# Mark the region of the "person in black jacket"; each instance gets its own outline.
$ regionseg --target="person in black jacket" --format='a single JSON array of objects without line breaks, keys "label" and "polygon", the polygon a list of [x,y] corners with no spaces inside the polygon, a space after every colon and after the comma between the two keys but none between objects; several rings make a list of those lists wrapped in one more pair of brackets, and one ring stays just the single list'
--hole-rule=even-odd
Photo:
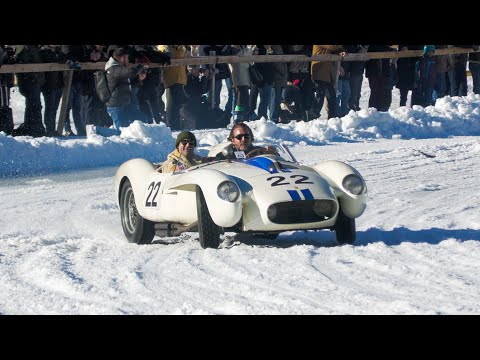
[{"label": "person in black jacket", "polygon": [[[391,59],[372,59],[367,61],[365,67],[365,75],[368,79],[371,92],[368,106],[375,108],[379,111],[385,112],[389,110],[392,100],[393,79],[394,73],[394,68],[391,63]],[[368,51],[369,52],[383,52],[394,51],[394,49],[387,45],[370,45]]]},{"label": "person in black jacket", "polygon": [[[64,131],[66,136],[71,136],[76,134],[72,132],[70,121],[70,111],[71,109],[74,124],[78,135],[81,136],[86,136],[86,120],[84,116],[84,111],[82,108],[82,99],[85,87],[84,83],[85,77],[85,71],[74,71],[73,76],[69,99],[68,98],[67,112],[64,121]],[[65,56],[67,63],[73,68],[72,64],[90,61],[84,45],[62,45],[62,52]]]},{"label": "person in black jacket", "polygon": [[[455,62],[454,65],[454,81],[450,84],[451,88],[451,96],[466,96],[468,88],[467,81],[467,75],[466,71],[469,54],[467,52],[463,54],[458,54],[454,55]],[[476,48],[476,45],[454,45],[455,47],[466,48]]]},{"label": "person in black jacket", "polygon": [[114,127],[118,130],[122,127],[128,127],[133,120],[142,119],[145,115],[139,111],[135,111],[132,107],[132,97],[131,86],[132,82],[143,80],[146,76],[144,65],[140,64],[128,69],[128,52],[122,48],[118,48],[114,50],[113,55],[105,65],[105,69],[107,72],[107,80],[111,95],[110,99],[106,102],[107,110],[113,121]]},{"label": "person in black jacket", "polygon": [[[147,122],[152,124],[154,120],[158,124],[161,122],[165,123],[165,105],[162,99],[162,96],[165,91],[163,84],[163,73],[162,68],[154,68],[148,70],[146,78],[143,81],[143,83],[138,92],[138,98],[140,110],[146,114],[148,119]],[[134,45],[133,58],[133,62],[144,63],[148,62],[164,64],[171,60],[165,54],[155,50],[154,45]]]},{"label": "person in black jacket", "polygon": [[[473,92],[476,94],[480,94],[480,52],[475,52],[477,53],[470,53],[469,56],[469,69],[471,73],[473,82]],[[478,50],[479,49],[479,45],[475,45],[474,50]]]},{"label": "person in black jacket", "polygon": [[[397,82],[396,86],[400,92],[400,106],[406,106],[407,102],[408,94],[413,88],[415,80],[415,66],[416,62],[421,58],[419,57],[409,57],[405,58],[399,58],[397,61]],[[420,45],[399,45],[399,51],[410,50],[422,50],[424,46]]]},{"label": "person in black jacket", "polygon": [[[45,130],[42,121],[41,89],[45,80],[45,76],[43,72],[34,72],[32,73],[18,73],[17,78],[19,91],[25,98],[25,110],[24,123],[17,128],[13,130],[12,135],[17,136],[28,135],[36,137],[40,137],[45,135]],[[17,62],[21,64],[36,63],[42,63],[40,53],[37,45],[15,45]]]},{"label": "person in black jacket", "polygon": [[[108,114],[104,103],[99,99],[95,89],[95,83],[94,74],[95,70],[82,70],[82,88],[83,88],[81,100],[81,115],[86,125],[92,125],[108,127],[108,126],[112,125],[112,119]],[[105,45],[85,45],[84,49],[86,56],[86,62],[90,62],[94,63],[99,62],[104,62],[108,60],[104,51]]]},{"label": "person in black jacket", "polygon": [[[10,99],[10,89],[13,84],[13,78],[12,74],[0,74],[0,132],[2,131],[10,135],[14,127],[12,110],[9,105]],[[3,64],[10,64],[15,62],[14,48],[1,45],[0,48],[0,69]]]},{"label": "person in black jacket", "polygon": [[[63,72],[59,71],[52,71],[50,72],[45,72],[45,81],[41,89],[44,99],[45,108],[44,113],[44,122],[46,129],[46,136],[56,136],[60,135],[56,131],[56,120],[57,112],[63,92],[64,85],[63,78]],[[58,45],[45,45],[40,48],[40,53],[43,63],[65,63],[65,56],[61,51],[61,47]]]},{"label": "person in black jacket", "polygon": [[[350,72],[349,83],[351,92],[349,100],[349,109],[356,111],[360,110],[361,87],[363,82],[365,66],[365,61],[350,61]],[[348,53],[364,53],[368,51],[369,45],[345,45],[345,48]]]}]

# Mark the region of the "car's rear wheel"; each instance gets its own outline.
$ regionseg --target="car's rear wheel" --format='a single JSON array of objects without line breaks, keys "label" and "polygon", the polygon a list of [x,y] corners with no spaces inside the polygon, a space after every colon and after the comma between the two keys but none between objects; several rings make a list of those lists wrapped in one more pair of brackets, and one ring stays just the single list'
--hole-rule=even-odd
[{"label": "car's rear wheel", "polygon": [[155,232],[154,223],[141,217],[137,210],[133,189],[129,180],[127,179],[123,184],[120,199],[121,221],[123,230],[126,237],[129,242],[139,244],[150,244],[155,236]]},{"label": "car's rear wheel", "polygon": [[217,248],[220,244],[220,237],[222,230],[219,226],[215,224],[209,212],[205,198],[201,189],[198,185],[197,187],[196,196],[197,206],[198,224],[199,238],[200,244],[202,248]]},{"label": "car's rear wheel", "polygon": [[336,223],[335,224],[334,229],[336,233],[336,239],[339,244],[353,244],[356,240],[356,230],[355,219],[348,218],[344,213],[340,207]]}]

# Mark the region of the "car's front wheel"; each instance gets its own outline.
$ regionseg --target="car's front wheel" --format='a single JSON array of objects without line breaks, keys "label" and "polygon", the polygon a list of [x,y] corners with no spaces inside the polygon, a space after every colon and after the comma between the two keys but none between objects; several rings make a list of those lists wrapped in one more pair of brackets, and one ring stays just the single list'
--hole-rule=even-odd
[{"label": "car's front wheel", "polygon": [[198,224],[199,238],[200,244],[202,248],[217,248],[220,244],[220,237],[222,230],[219,226],[215,224],[209,212],[204,195],[200,187],[197,186],[196,196],[197,206]]},{"label": "car's front wheel", "polygon": [[137,210],[135,200],[133,189],[129,180],[127,179],[123,184],[121,192],[120,201],[121,220],[124,233],[129,242],[139,244],[150,244],[155,236],[155,232],[154,223],[141,217]]},{"label": "car's front wheel", "polygon": [[334,229],[336,233],[336,239],[339,244],[353,244],[356,239],[356,230],[355,219],[348,218],[344,213],[340,207],[336,223],[335,224]]}]

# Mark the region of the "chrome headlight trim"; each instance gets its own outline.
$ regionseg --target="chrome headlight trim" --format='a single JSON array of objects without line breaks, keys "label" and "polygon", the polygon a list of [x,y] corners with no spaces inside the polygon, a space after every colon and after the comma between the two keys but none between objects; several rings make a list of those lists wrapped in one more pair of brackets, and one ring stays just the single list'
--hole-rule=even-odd
[{"label": "chrome headlight trim", "polygon": [[355,174],[349,174],[343,179],[342,184],[343,188],[353,195],[359,195],[363,194],[366,189],[365,183],[361,177]]},{"label": "chrome headlight trim", "polygon": [[234,202],[237,201],[240,195],[240,191],[236,183],[226,180],[228,181],[224,181],[218,185],[217,190],[217,194],[222,200],[230,202]]}]

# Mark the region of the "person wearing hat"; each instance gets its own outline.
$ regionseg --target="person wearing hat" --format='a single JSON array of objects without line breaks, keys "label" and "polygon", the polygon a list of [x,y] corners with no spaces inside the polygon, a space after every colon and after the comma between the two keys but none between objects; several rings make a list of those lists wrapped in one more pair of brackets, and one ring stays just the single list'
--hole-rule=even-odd
[{"label": "person wearing hat", "polygon": [[434,99],[434,91],[437,81],[437,66],[434,57],[435,49],[435,45],[425,45],[423,57],[415,64],[415,81],[414,88],[412,92],[412,105],[420,105],[424,107],[431,105],[435,105],[436,99]]},{"label": "person wearing hat", "polygon": [[183,131],[178,134],[175,145],[176,149],[168,155],[166,160],[159,169],[160,172],[165,173],[169,173],[184,170],[196,165],[198,165],[204,162],[204,159],[193,152],[197,144],[195,135],[191,132],[187,131]]}]

